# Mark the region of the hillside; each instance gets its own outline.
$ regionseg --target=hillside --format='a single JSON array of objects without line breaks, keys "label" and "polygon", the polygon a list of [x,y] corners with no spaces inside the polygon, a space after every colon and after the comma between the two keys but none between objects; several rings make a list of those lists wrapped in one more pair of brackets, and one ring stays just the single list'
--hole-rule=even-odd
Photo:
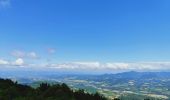
[{"label": "hillside", "polygon": [[14,82],[8,79],[0,79],[0,100],[108,100],[105,97],[101,96],[97,93],[93,94],[85,93],[84,90],[79,90],[75,91],[71,90],[66,84],[64,84],[49,85],[46,83],[41,83],[39,87],[35,88],[30,87],[30,86],[18,84],[17,82]]}]

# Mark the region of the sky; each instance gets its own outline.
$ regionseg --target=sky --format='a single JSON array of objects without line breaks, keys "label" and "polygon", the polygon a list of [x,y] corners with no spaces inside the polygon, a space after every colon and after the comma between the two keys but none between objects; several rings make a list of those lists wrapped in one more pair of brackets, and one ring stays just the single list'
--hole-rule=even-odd
[{"label": "sky", "polygon": [[42,69],[69,70],[90,70],[94,71],[98,70],[102,72],[107,71],[115,72],[122,70],[154,70],[159,71],[166,70],[170,70],[170,45],[169,47],[170,39],[170,0],[47,0],[0,0],[0,68],[26,68]]}]

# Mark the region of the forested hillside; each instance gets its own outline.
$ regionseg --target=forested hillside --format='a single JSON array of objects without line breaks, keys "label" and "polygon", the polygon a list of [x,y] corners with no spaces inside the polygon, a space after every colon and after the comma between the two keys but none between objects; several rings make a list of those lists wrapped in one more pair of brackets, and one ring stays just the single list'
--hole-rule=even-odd
[{"label": "forested hillside", "polygon": [[40,84],[40,86],[36,88],[33,88],[29,86],[19,84],[8,79],[0,79],[0,100],[107,100],[106,98],[102,96],[97,93],[93,94],[85,93],[84,90],[80,90],[74,91],[69,88],[66,84],[62,84],[50,85],[46,83],[44,83]]}]

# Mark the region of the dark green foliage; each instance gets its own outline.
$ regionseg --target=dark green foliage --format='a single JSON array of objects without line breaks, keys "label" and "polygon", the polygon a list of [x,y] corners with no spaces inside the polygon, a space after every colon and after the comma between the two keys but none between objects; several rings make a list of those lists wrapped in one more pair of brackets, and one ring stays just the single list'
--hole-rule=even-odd
[{"label": "dark green foliage", "polygon": [[97,93],[93,94],[85,93],[85,91],[83,90],[79,90],[75,92],[74,95],[75,99],[78,100],[108,100],[102,96],[101,96]]},{"label": "dark green foliage", "polygon": [[114,100],[121,100],[119,98],[115,98]]},{"label": "dark green foliage", "polygon": [[32,88],[29,86],[18,84],[16,81],[15,83],[12,81],[8,79],[4,80],[5,79],[0,79],[0,100],[107,100],[106,98],[102,96],[97,93],[95,94],[91,94],[87,93],[83,90],[74,91],[69,88],[66,84],[61,84],[52,85],[52,86],[46,83],[43,83],[37,88],[36,89]]}]

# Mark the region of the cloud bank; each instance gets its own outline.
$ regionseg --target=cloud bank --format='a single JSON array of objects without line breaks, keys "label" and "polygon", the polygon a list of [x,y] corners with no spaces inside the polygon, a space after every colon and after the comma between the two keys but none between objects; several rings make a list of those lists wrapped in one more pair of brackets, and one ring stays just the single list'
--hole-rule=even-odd
[{"label": "cloud bank", "polygon": [[39,70],[46,69],[58,70],[77,71],[102,71],[100,72],[105,71],[113,72],[122,71],[170,71],[170,62],[145,62],[127,63],[118,63],[112,62],[114,63],[109,63],[91,62],[77,62],[59,63],[39,63],[33,64],[29,63],[25,63],[23,59],[22,58],[18,58],[14,61],[12,61],[12,62],[1,59],[0,60],[0,67],[7,66],[13,67],[20,66],[27,68],[34,69],[41,69]]},{"label": "cloud bank", "polygon": [[113,71],[124,71],[128,70],[137,71],[153,71],[170,70],[170,62],[144,62],[128,63],[107,63],[91,62],[74,62],[70,63],[56,64],[49,64],[45,66],[56,69],[66,69],[70,70],[68,69],[77,70],[92,70],[96,71],[96,70],[100,71],[104,70]]}]

